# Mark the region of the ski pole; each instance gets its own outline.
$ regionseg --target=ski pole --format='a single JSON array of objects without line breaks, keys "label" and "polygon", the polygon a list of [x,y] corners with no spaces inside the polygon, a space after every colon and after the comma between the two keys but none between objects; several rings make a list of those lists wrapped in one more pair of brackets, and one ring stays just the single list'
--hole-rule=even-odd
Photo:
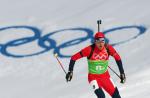
[{"label": "ski pole", "polygon": [[100,28],[101,20],[97,20],[98,28],[98,32],[100,32]]},{"label": "ski pole", "polygon": [[114,73],[120,78],[120,76],[116,73],[118,72],[116,72],[109,66],[108,66],[110,70]]},{"label": "ski pole", "polygon": [[64,68],[62,64],[58,58],[58,54],[56,52],[54,55],[56,58],[58,62],[65,74],[67,74],[67,73]]}]

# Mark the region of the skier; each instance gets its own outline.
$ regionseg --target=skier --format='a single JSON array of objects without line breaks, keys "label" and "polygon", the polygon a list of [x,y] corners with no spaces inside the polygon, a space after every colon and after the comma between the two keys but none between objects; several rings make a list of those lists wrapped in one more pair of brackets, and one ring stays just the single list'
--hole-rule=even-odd
[{"label": "skier", "polygon": [[111,45],[106,43],[104,34],[101,32],[97,32],[94,37],[94,44],[88,46],[83,49],[71,57],[70,63],[69,66],[69,70],[67,74],[66,73],[66,78],[67,82],[72,80],[73,74],[74,65],[76,61],[77,60],[83,57],[87,57],[88,63],[88,79],[90,86],[91,84],[94,90],[95,95],[96,94],[98,98],[105,98],[105,93],[104,95],[103,89],[113,98],[121,98],[121,97],[117,88],[113,83],[111,78],[110,77],[108,70],[108,65],[109,55],[111,55],[115,60],[118,66],[120,73],[120,75],[121,83],[125,83],[126,78],[125,75],[124,70],[123,68],[121,59],[119,55],[116,51]]}]

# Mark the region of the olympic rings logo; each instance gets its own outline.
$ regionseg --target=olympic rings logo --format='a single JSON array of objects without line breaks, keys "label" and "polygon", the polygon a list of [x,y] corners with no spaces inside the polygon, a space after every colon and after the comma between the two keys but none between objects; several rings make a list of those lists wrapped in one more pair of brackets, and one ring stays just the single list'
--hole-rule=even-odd
[{"label": "olympic rings logo", "polygon": [[[88,28],[81,27],[79,28],[71,28],[58,30],[48,33],[45,34],[47,35],[42,36],[42,32],[39,28],[31,26],[9,26],[7,27],[0,28],[0,34],[2,30],[3,31],[13,29],[26,29],[32,31],[34,35],[29,37],[25,37],[12,40],[8,42],[2,44],[1,42],[0,45],[0,52],[4,55],[9,57],[18,58],[34,56],[39,55],[46,52],[51,51],[49,50],[54,49],[53,53],[58,53],[58,56],[64,58],[70,57],[69,55],[65,55],[60,52],[60,49],[65,48],[79,44],[90,39],[91,43],[93,42],[93,37],[94,33],[92,29]],[[78,31],[86,33],[86,36],[70,40],[57,46],[56,44],[57,44],[56,40],[51,38],[51,36],[56,34],[58,33],[65,32],[67,31],[72,31],[70,32]],[[39,51],[34,53],[28,54],[16,54],[12,52],[11,52],[7,49],[11,47],[16,47],[22,45],[33,42],[33,41],[37,41],[37,45],[41,48],[43,48]],[[138,30],[138,34],[133,37],[129,39],[127,39],[123,41],[111,44],[113,45],[113,46],[125,43],[131,40],[136,38],[142,34],[146,32],[147,28],[143,26],[138,26],[134,25],[136,26],[123,26],[112,28],[104,31],[103,30],[104,34],[114,33],[112,32],[126,29],[130,29],[134,28]],[[106,39],[109,43],[109,39],[106,38]],[[49,43],[48,45],[45,43]]]}]

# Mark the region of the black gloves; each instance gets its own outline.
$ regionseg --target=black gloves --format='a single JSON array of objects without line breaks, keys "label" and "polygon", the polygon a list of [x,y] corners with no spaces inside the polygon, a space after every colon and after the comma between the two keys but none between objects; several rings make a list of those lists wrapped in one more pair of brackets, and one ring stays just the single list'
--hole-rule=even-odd
[{"label": "black gloves", "polygon": [[120,74],[120,79],[121,79],[120,83],[125,83],[126,79],[126,77],[124,73],[122,74]]},{"label": "black gloves", "polygon": [[67,83],[69,80],[70,82],[73,76],[73,72],[71,71],[69,71],[66,75],[66,79]]}]

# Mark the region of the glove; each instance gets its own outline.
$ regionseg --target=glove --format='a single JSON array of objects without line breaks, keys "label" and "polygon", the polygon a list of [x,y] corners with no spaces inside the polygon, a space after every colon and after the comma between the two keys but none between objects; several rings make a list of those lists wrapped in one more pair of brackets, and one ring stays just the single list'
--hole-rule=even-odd
[{"label": "glove", "polygon": [[120,79],[121,79],[120,83],[125,83],[126,79],[126,77],[124,73],[120,75]]},{"label": "glove", "polygon": [[66,75],[66,79],[67,83],[69,80],[70,82],[73,76],[73,72],[71,71],[69,71]]}]

